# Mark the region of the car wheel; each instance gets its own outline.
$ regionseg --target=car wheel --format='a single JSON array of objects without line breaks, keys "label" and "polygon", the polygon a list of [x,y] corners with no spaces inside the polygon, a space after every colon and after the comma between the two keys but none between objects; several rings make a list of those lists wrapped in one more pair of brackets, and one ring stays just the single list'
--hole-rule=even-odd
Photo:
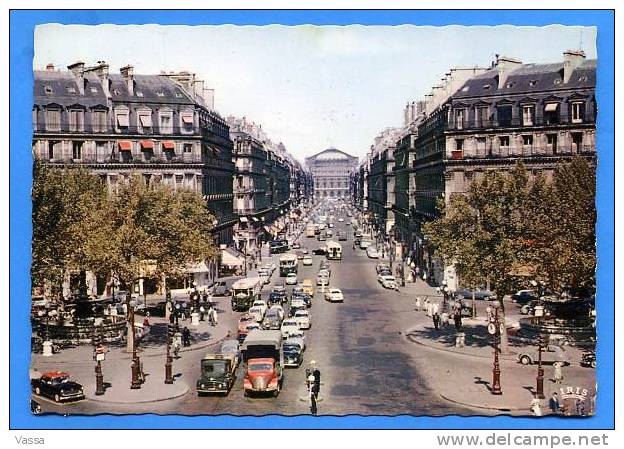
[{"label": "car wheel", "polygon": [[55,394],[54,397],[55,402],[60,402],[60,398],[59,394]]},{"label": "car wheel", "polygon": [[596,360],[593,360],[590,365],[591,365],[591,367],[595,369],[596,367]]},{"label": "car wheel", "polygon": [[520,359],[521,364],[526,365],[530,365],[532,362],[530,357],[526,355],[523,355]]}]

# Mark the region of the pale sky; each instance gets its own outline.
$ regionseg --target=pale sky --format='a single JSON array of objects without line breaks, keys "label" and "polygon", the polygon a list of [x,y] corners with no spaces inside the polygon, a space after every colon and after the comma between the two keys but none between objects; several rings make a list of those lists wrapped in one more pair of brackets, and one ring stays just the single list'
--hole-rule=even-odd
[{"label": "pale sky", "polygon": [[553,26],[539,28],[507,26],[490,27],[372,26],[222,26],[101,25],[97,26],[49,24],[38,26],[35,31],[34,69],[42,69],[50,62],[62,69],[79,60],[91,65],[101,60],[108,62],[112,73],[127,64],[134,65],[135,73],[146,74],[184,70],[196,73],[208,87],[215,89],[215,107],[222,116],[242,116],[261,124],[271,140],[284,143],[290,153],[300,160],[329,147],[335,147],[360,158],[365,155],[377,134],[385,127],[402,125],[405,102],[420,99],[453,67],[489,66],[497,53],[536,63],[562,61],[564,50],[581,46],[589,58],[596,58],[596,28]]}]

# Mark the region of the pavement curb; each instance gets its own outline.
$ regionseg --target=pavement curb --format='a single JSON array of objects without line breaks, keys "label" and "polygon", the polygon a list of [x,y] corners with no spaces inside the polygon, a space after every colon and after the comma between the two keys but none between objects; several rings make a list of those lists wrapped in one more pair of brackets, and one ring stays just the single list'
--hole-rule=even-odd
[{"label": "pavement curb", "polygon": [[439,396],[444,400],[451,403],[472,408],[486,410],[504,412],[512,412],[516,411],[519,412],[521,411],[530,413],[530,409],[523,407],[500,407],[479,405],[467,402],[459,401],[451,398],[439,392]]},{"label": "pavement curb", "polygon": [[140,404],[149,403],[156,403],[178,398],[184,396],[190,392],[190,388],[187,384],[182,391],[170,396],[162,398],[146,400],[142,400],[138,399],[130,401],[120,401],[101,399],[87,394],[86,399],[89,401],[101,403],[116,404],[133,404],[142,403]]}]

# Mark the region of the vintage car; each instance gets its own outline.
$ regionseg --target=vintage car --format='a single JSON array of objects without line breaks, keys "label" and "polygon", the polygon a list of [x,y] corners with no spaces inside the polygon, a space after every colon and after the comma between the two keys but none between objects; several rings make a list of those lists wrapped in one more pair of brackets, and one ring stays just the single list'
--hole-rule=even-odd
[{"label": "vintage car", "polygon": [[69,373],[65,372],[49,372],[42,374],[40,378],[31,380],[32,390],[34,394],[52,399],[56,402],[69,402],[84,399],[85,395],[82,385],[70,379]]},{"label": "vintage car", "polygon": [[595,352],[591,351],[583,354],[580,361],[580,365],[584,367],[587,367],[596,368],[596,356]]},{"label": "vintage car", "polygon": [[343,294],[341,290],[337,288],[331,288],[325,295],[325,300],[329,302],[343,302],[344,298]]},{"label": "vintage car", "polygon": [[298,367],[302,364],[303,360],[303,352],[299,344],[297,344],[286,341],[284,342],[282,347],[284,358],[284,367]]},{"label": "vintage car", "polygon": [[[542,349],[542,364],[552,364],[556,362],[559,362],[563,364],[569,364],[569,359],[568,355],[563,347],[555,345],[548,345]],[[539,347],[528,346],[521,349],[517,356],[517,362],[526,365],[538,363],[539,353],[538,355]]]},{"label": "vintage car", "polygon": [[312,257],[308,256],[304,256],[303,261],[303,265],[305,266],[309,266],[313,265],[313,261]]},{"label": "vintage car", "polygon": [[306,310],[300,309],[295,312],[293,316],[293,319],[297,321],[300,329],[306,329],[306,330],[311,328],[311,318],[309,312]]},{"label": "vintage car", "polygon": [[314,296],[315,291],[314,286],[314,285],[311,279],[304,279],[303,283],[302,284],[303,288],[303,292],[307,294],[307,295]]},{"label": "vintage car", "polygon": [[394,290],[398,289],[398,285],[394,276],[390,275],[381,274],[378,276],[378,280],[384,288],[388,289],[392,289]]},{"label": "vintage car", "polygon": [[294,332],[299,330],[299,326],[297,321],[293,319],[287,319],[282,322],[281,328],[282,336],[284,339],[288,338],[290,334]]}]

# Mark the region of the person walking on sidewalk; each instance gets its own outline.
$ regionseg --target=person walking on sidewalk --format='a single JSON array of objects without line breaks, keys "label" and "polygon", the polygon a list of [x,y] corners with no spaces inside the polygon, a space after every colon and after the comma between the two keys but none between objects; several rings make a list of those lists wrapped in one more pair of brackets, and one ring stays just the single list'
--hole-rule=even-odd
[{"label": "person walking on sidewalk", "polygon": [[532,411],[533,416],[542,416],[542,414],[541,401],[536,397],[534,397],[531,402],[530,407],[531,413]]},{"label": "person walking on sidewalk", "polygon": [[187,347],[190,346],[190,338],[191,334],[189,329],[185,326],[183,329],[182,334],[183,346]]},{"label": "person walking on sidewalk", "polygon": [[440,316],[436,313],[432,315],[434,316],[432,317],[433,321],[434,327],[436,331],[439,330],[440,322]]},{"label": "person walking on sidewalk", "polygon": [[213,325],[216,326],[218,325],[218,313],[215,307],[213,307],[212,310],[212,317]]},{"label": "person walking on sidewalk", "polygon": [[199,310],[200,316],[200,321],[204,321],[205,319],[205,309],[203,305],[201,305]]},{"label": "person walking on sidewalk", "polygon": [[460,332],[462,327],[462,322],[461,313],[459,312],[455,312],[454,315],[454,320],[455,328],[457,332]]},{"label": "person walking on sidewalk", "polygon": [[549,407],[551,412],[556,414],[560,414],[561,409],[558,397],[557,392],[554,392],[549,400]]},{"label": "person walking on sidewalk", "polygon": [[563,374],[562,369],[563,365],[562,362],[556,362],[553,364],[554,370],[554,379],[553,379],[556,384],[561,384],[563,380]]},{"label": "person walking on sidewalk", "polygon": [[182,335],[179,330],[177,330],[174,335],[173,342],[173,350],[174,356],[175,358],[179,358],[179,354],[182,344]]}]

